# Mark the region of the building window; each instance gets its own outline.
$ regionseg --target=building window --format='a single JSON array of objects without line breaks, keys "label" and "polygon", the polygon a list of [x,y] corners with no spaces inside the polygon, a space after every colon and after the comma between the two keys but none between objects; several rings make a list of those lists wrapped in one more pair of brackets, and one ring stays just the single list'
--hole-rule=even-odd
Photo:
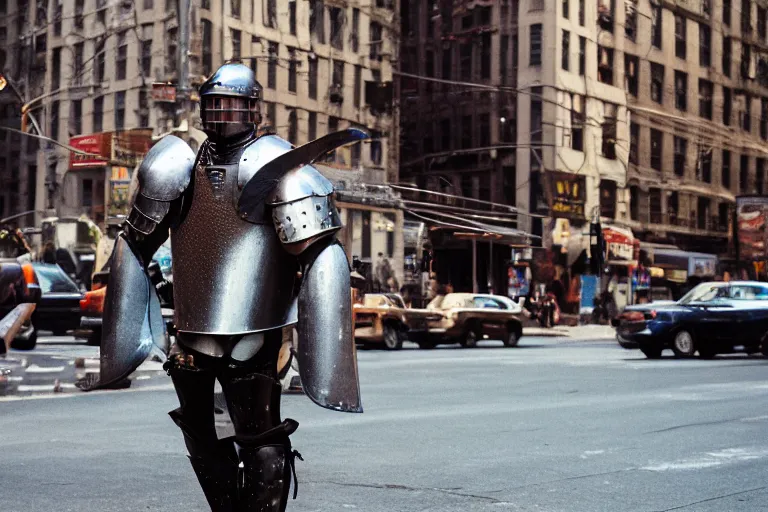
[{"label": "building window", "polygon": [[[53,28],[54,36],[61,36],[62,30],[62,22],[63,2],[61,1],[55,0],[54,17],[53,15],[54,23]],[[26,7],[26,1],[24,4],[20,3],[21,6]]]},{"label": "building window", "polygon": [[636,186],[629,186],[630,196],[630,203],[629,207],[631,220],[635,221],[639,221],[639,188]]},{"label": "building window", "polygon": [[72,78],[72,85],[76,86],[81,85],[82,81],[82,71],[84,63],[84,43],[78,43],[74,45],[74,58]]},{"label": "building window", "polygon": [[730,126],[731,122],[732,112],[732,93],[730,88],[723,87],[723,124],[726,126]]},{"label": "building window", "polygon": [[675,106],[678,110],[685,111],[687,110],[687,73],[675,70]]},{"label": "building window", "polygon": [[54,140],[58,140],[59,136],[59,125],[60,103],[57,99],[51,103],[50,112],[50,138]]},{"label": "building window", "polygon": [[82,134],[82,100],[73,100],[70,105],[71,105],[70,119],[72,130],[72,135],[77,135]]},{"label": "building window", "polygon": [[744,94],[744,109],[741,113],[741,127],[743,131],[747,132],[751,132],[751,96],[748,94]]},{"label": "building window", "polygon": [[309,141],[314,141],[317,137],[317,114],[314,112],[309,112],[308,117],[308,137]]},{"label": "building window", "polygon": [[240,58],[242,53],[241,36],[241,31],[233,29],[231,30],[232,50],[232,58],[236,60]]},{"label": "building window", "polygon": [[664,66],[656,63],[651,63],[651,99],[658,104],[663,104],[664,80]]},{"label": "building window", "polygon": [[570,32],[563,29],[562,34],[562,64],[561,62],[562,69],[568,71],[569,69],[570,40]]},{"label": "building window", "polygon": [[84,0],[75,0],[75,10],[74,25],[75,29],[82,30],[84,27]]},{"label": "building window", "polygon": [[712,147],[700,147],[697,165],[697,179],[705,183],[711,183],[712,167]]},{"label": "building window", "polygon": [[127,55],[128,51],[127,36],[127,31],[121,31],[117,36],[117,45],[116,68],[116,80],[122,80],[126,79],[127,73]]},{"label": "building window", "polygon": [[708,222],[710,211],[710,207],[711,199],[703,197],[698,197],[697,202],[697,225],[698,229],[708,229]]},{"label": "building window", "polygon": [[472,147],[473,131],[472,116],[471,115],[467,116],[462,116],[461,125],[462,132],[461,143],[461,148],[467,149]]},{"label": "building window", "polygon": [[586,53],[586,38],[583,36],[579,36],[579,75],[583,77],[585,73]]},{"label": "building window", "polygon": [[289,92],[297,93],[297,70],[298,64],[296,50],[293,48],[289,48],[289,67],[288,88]]},{"label": "building window", "polygon": [[727,232],[728,230],[729,215],[730,205],[725,202],[721,202],[718,206],[718,227],[720,231]]},{"label": "building window", "polygon": [[350,35],[350,39],[351,47],[352,51],[356,53],[359,51],[359,40],[358,36],[360,29],[359,30],[360,20],[360,10],[357,8],[353,8],[352,25],[352,30]]},{"label": "building window", "polygon": [[491,33],[484,33],[481,38],[481,56],[480,63],[481,79],[486,80],[491,78],[491,58],[492,54],[491,41]]},{"label": "building window", "polygon": [[114,122],[116,131],[123,131],[125,124],[125,98],[126,94],[125,91],[120,91],[115,94],[115,120]]},{"label": "building window", "polygon": [[562,0],[562,16],[567,19],[569,19],[569,0]]},{"label": "building window", "polygon": [[334,60],[333,63],[332,82],[332,86],[336,87],[343,88],[344,84],[345,66],[345,62],[340,60]]},{"label": "building window", "polygon": [[605,111],[602,126],[602,155],[606,158],[613,160],[616,159],[617,118],[617,105],[606,103],[604,105]]},{"label": "building window", "polygon": [[372,131],[371,136],[370,150],[371,160],[374,165],[379,166],[381,165],[383,160],[383,156],[381,138],[381,133],[377,131]]},{"label": "building window", "polygon": [[103,131],[103,97],[98,97],[93,99],[92,124],[92,132],[98,133]]},{"label": "building window", "polygon": [[212,72],[212,22],[203,18],[202,23],[202,58],[203,74],[208,77]]},{"label": "building window", "polygon": [[712,82],[703,79],[699,79],[699,116],[712,121]]},{"label": "building window", "polygon": [[742,78],[746,80],[750,78],[751,56],[751,49],[750,45],[742,41],[741,52],[741,58],[740,73]]},{"label": "building window", "polygon": [[471,43],[464,43],[459,46],[460,68],[460,76],[462,80],[467,81],[472,80],[472,52],[473,48]]},{"label": "building window", "polygon": [[335,7],[330,7],[329,12],[331,25],[330,30],[331,46],[338,50],[343,50],[344,42],[344,13],[341,8]]},{"label": "building window", "polygon": [[630,122],[630,138],[629,161],[631,164],[638,165],[639,160],[638,157],[638,150],[640,139],[640,127],[635,123]]},{"label": "building window", "polygon": [[279,44],[274,42],[269,42],[268,47],[268,76],[267,87],[271,89],[276,89],[277,85],[277,68],[279,53]]},{"label": "building window", "polygon": [[353,103],[356,108],[359,108],[361,103],[362,74],[362,66],[356,65],[354,69],[354,84]]},{"label": "building window", "polygon": [[625,37],[631,41],[635,42],[637,33],[637,0],[625,0]]},{"label": "building window", "polygon": [[722,21],[723,25],[729,26],[731,23],[731,13],[732,9],[731,0],[723,0],[723,4]]},{"label": "building window", "polygon": [[451,147],[451,128],[450,119],[444,119],[440,121],[440,126],[441,150],[449,150]]},{"label": "building window", "polygon": [[298,128],[297,113],[295,109],[289,109],[288,118],[288,141],[295,145],[298,143]]},{"label": "building window", "polygon": [[491,146],[491,133],[490,118],[490,114],[486,113],[482,113],[479,118],[479,128],[480,134],[479,146],[485,148]]},{"label": "building window", "polygon": [[267,106],[267,110],[268,124],[270,128],[271,133],[276,133],[277,127],[277,111],[275,103],[269,103]]},{"label": "building window", "polygon": [[95,50],[95,64],[94,69],[95,79],[96,85],[100,85],[104,81],[105,73],[105,44],[104,39],[102,39],[96,43]]},{"label": "building window", "polygon": [[240,19],[241,13],[241,0],[230,0],[231,17],[235,18],[236,19]]},{"label": "building window", "polygon": [[749,193],[748,186],[749,160],[749,156],[744,154],[740,155],[740,165],[739,186],[739,190],[743,193]]},{"label": "building window", "polygon": [[760,195],[765,195],[765,158],[756,158],[756,193]]},{"label": "building window", "polygon": [[542,87],[531,87],[530,106],[531,111],[530,118],[530,138],[532,145],[538,145],[542,140],[543,107],[542,98]]},{"label": "building window", "polygon": [[152,62],[152,40],[141,40],[141,64],[142,74],[144,77],[148,77],[152,76],[151,64]]},{"label": "building window", "polygon": [[61,66],[61,47],[53,48],[52,58],[51,81],[51,89],[56,90],[60,88]]},{"label": "building window", "polygon": [[173,28],[167,29],[165,63],[165,70],[168,75],[176,73],[177,70],[178,60],[178,28]]},{"label": "building window", "polygon": [[631,96],[637,97],[638,91],[639,57],[628,54],[625,54],[624,58],[625,66],[625,84],[626,90]]},{"label": "building window", "polygon": [[757,8],[757,28],[759,39],[764,42],[766,39],[766,16],[767,12],[765,8],[758,5]]},{"label": "building window", "polygon": [[661,1],[655,4],[651,2],[651,37],[652,45],[658,49],[662,49],[662,6]]},{"label": "building window", "polygon": [[139,126],[143,128],[149,127],[149,107],[148,94],[146,90],[139,90]]},{"label": "building window", "polygon": [[601,180],[599,186],[600,216],[605,218],[614,219],[616,215],[617,183],[611,180]]},{"label": "building window", "polygon": [[722,67],[723,68],[722,73],[727,77],[731,76],[732,50],[732,39],[728,37],[723,37]]},{"label": "building window", "polygon": [[310,99],[317,99],[318,66],[318,61],[316,57],[309,60],[308,65],[308,95]]},{"label": "building window", "polygon": [[684,60],[686,59],[687,33],[687,27],[686,18],[680,14],[675,14],[675,56]]},{"label": "building window", "polygon": [[324,2],[321,0],[313,0],[310,9],[310,20],[309,22],[310,32],[320,44],[325,44],[325,35],[324,6]]},{"label": "building window", "polygon": [[296,6],[296,0],[289,2],[289,30],[291,35],[297,35],[297,29]]},{"label": "building window", "polygon": [[764,140],[768,140],[768,98],[761,98],[761,105],[760,128],[760,137]]},{"label": "building window", "polygon": [[742,0],[741,5],[741,9],[740,13],[741,17],[741,30],[742,36],[746,36],[750,34],[752,30],[751,19],[751,0]]},{"label": "building window", "polygon": [[579,0],[578,22],[580,26],[584,26],[585,24],[585,0]]},{"label": "building window", "polygon": [[534,24],[530,26],[530,45],[529,66],[537,66],[541,65],[542,39],[542,24]]},{"label": "building window", "polygon": [[[509,35],[501,35],[499,65],[501,81],[502,85],[506,85],[508,80],[508,66],[509,44]],[[432,72],[432,66],[428,65],[427,72],[428,70],[428,76],[435,76]],[[432,51],[428,55],[428,61],[432,55]]]},{"label": "building window", "polygon": [[381,53],[383,38],[382,31],[382,27],[378,22],[371,21],[369,28],[369,60],[381,60]]},{"label": "building window", "polygon": [[650,222],[656,224],[661,224],[663,218],[662,203],[661,198],[662,196],[661,189],[657,188],[649,188],[649,206]]},{"label": "building window", "polygon": [[674,174],[680,177],[683,177],[685,173],[685,163],[687,151],[687,139],[678,136],[674,136]]},{"label": "building window", "polygon": [[699,54],[700,66],[705,67],[709,67],[711,64],[711,30],[709,26],[699,23],[699,32],[700,38],[699,45]]},{"label": "building window", "polygon": [[451,80],[452,62],[451,48],[444,48],[442,52],[442,78],[447,80]]},{"label": "building window", "polygon": [[662,171],[662,161],[663,139],[663,132],[652,128],[650,132],[651,152],[651,168],[660,172]]},{"label": "building window", "polygon": [[613,49],[600,46],[598,46],[598,78],[600,82],[610,85],[613,85]]},{"label": "building window", "polygon": [[271,28],[277,28],[277,0],[266,0],[266,16],[263,20],[264,26]]},{"label": "building window", "polygon": [[731,154],[729,150],[724,149],[722,152],[721,182],[721,184],[724,188],[729,189],[731,188],[731,174],[730,170],[731,166]]},{"label": "building window", "polygon": [[585,108],[583,97],[577,94],[573,94],[571,104],[571,148],[578,151],[583,151],[584,133],[584,125],[585,119],[584,106]]}]

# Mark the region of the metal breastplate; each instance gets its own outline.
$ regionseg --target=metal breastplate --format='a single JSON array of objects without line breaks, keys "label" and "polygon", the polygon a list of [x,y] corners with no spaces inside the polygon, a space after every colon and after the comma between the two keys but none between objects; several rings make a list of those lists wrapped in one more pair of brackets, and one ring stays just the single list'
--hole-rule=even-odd
[{"label": "metal breastplate", "polygon": [[184,332],[228,335],[261,331],[285,326],[297,322],[294,292],[294,284],[298,267],[296,259],[285,252],[270,220],[260,223],[250,223],[237,216],[236,203],[239,196],[238,183],[238,164],[206,166],[198,163],[194,171],[193,198],[189,211],[180,226],[172,231],[175,319],[178,330]]}]

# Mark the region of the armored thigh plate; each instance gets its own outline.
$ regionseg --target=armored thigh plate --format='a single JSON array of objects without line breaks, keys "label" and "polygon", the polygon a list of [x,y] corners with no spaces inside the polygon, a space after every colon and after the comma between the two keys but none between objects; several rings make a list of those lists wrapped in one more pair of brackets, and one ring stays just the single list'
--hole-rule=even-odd
[{"label": "armored thigh plate", "polygon": [[190,208],[183,222],[172,231],[175,318],[178,330],[183,332],[230,335],[254,332],[281,327],[296,322],[294,299],[294,281],[298,267],[296,259],[285,252],[271,223],[252,223],[241,218],[232,199],[238,195],[238,164],[209,166],[198,164],[195,170],[193,197]]}]

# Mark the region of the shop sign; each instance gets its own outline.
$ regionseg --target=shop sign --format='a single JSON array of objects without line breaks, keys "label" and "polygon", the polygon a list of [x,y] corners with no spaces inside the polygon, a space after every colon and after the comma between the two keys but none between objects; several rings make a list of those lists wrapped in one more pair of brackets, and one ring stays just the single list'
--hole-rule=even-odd
[{"label": "shop sign", "polygon": [[131,180],[131,175],[129,169],[123,166],[112,166],[111,178],[109,182],[108,216],[128,215],[129,211],[129,191]]},{"label": "shop sign", "polygon": [[631,231],[613,227],[603,228],[603,236],[606,244],[607,252],[607,261],[635,261],[635,248],[634,237]]},{"label": "shop sign", "polygon": [[693,272],[691,273],[696,276],[714,276],[716,272],[716,260],[712,258],[699,258],[693,257],[691,263]]},{"label": "shop sign", "polygon": [[585,176],[553,171],[549,173],[550,187],[550,196],[549,200],[551,213],[553,217],[557,217],[579,219],[585,219],[585,209],[586,197],[585,190],[586,180]]},{"label": "shop sign", "polygon": [[736,197],[736,215],[737,227],[736,238],[739,250],[739,258],[743,260],[762,260],[766,258],[766,226],[768,219],[768,197],[753,196]]},{"label": "shop sign", "polygon": [[164,83],[152,83],[152,100],[160,102],[176,102],[176,97],[177,92],[175,86],[170,84]]},{"label": "shop sign", "polygon": [[[87,155],[70,152],[70,163],[69,168],[74,169],[94,167],[100,167],[106,165],[109,159],[109,150],[111,133],[100,133],[69,138],[69,145],[76,149],[91,154]],[[94,155],[105,155],[100,157]]]}]

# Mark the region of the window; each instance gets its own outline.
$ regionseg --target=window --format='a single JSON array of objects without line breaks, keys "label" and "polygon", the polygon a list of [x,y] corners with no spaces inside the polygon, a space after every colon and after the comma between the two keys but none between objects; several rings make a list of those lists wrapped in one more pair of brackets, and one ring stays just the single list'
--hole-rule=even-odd
[{"label": "window", "polygon": [[92,122],[92,132],[98,133],[103,131],[103,97],[98,97],[93,99]]},{"label": "window", "polygon": [[731,22],[731,13],[732,9],[731,0],[723,0],[723,4],[722,21],[723,25],[729,26]]},{"label": "window", "polygon": [[356,65],[354,69],[354,84],[353,103],[355,107],[359,108],[361,103],[362,72],[362,66]]},{"label": "window", "polygon": [[462,130],[461,143],[461,147],[466,149],[472,147],[473,131],[472,116],[471,115],[467,116],[462,116],[461,125]]},{"label": "window", "polygon": [[723,86],[723,124],[729,127],[731,123],[732,111],[732,94],[731,89]]},{"label": "window", "polygon": [[344,42],[344,13],[341,8],[336,7],[332,7],[328,9],[331,23],[330,38],[332,47],[338,50],[343,50]]},{"label": "window", "polygon": [[683,177],[685,173],[685,165],[687,150],[687,139],[678,136],[674,136],[674,174],[680,177]]},{"label": "window", "polygon": [[383,156],[382,152],[381,133],[377,131],[372,131],[371,134],[370,153],[370,157],[373,164],[379,166],[382,164]]},{"label": "window", "polygon": [[334,60],[333,64],[332,85],[334,86],[343,88],[344,84],[345,66],[345,62],[340,60]]},{"label": "window", "polygon": [[83,179],[82,184],[83,184],[82,193],[82,206],[88,208],[92,207],[93,201],[93,179]]},{"label": "window", "polygon": [[297,33],[296,5],[296,0],[289,2],[289,29],[291,35],[296,35]]},{"label": "window", "polygon": [[712,147],[701,147],[699,151],[697,171],[697,179],[705,183],[711,183],[712,167]]},{"label": "window", "polygon": [[491,33],[485,33],[481,36],[480,59],[480,65],[481,79],[486,80],[491,78],[491,58],[492,54],[491,41]]},{"label": "window", "polygon": [[127,31],[123,31],[117,34],[117,45],[116,68],[116,80],[122,80],[126,79],[127,73],[127,54],[128,50],[127,39]]},{"label": "window", "polygon": [[638,85],[639,63],[639,59],[637,56],[633,56],[629,54],[625,54],[624,58],[625,66],[625,84],[626,90],[631,96],[638,97]]},{"label": "window", "polygon": [[71,109],[70,114],[70,118],[72,135],[78,135],[82,133],[82,100],[73,100],[70,104]]},{"label": "window", "polygon": [[761,105],[760,128],[760,137],[764,140],[768,140],[768,98],[761,98]]},{"label": "window", "polygon": [[700,66],[705,67],[711,66],[711,30],[709,26],[699,23],[699,33],[700,37],[699,46],[699,54]]},{"label": "window", "polygon": [[442,79],[451,79],[451,73],[452,67],[451,63],[452,61],[451,48],[444,48],[442,52]]},{"label": "window", "polygon": [[662,156],[663,136],[663,132],[652,128],[650,132],[651,150],[651,168],[660,172],[662,171]]},{"label": "window", "polygon": [[239,19],[241,15],[241,0],[230,0],[230,9],[231,9],[230,13],[233,18]]},{"label": "window", "polygon": [[651,3],[651,37],[652,45],[658,49],[662,49],[662,6],[660,1],[657,4]]},{"label": "window", "polygon": [[657,188],[650,188],[649,191],[649,198],[650,222],[656,224],[662,223],[661,191],[661,189]]},{"label": "window", "polygon": [[72,78],[72,84],[76,86],[81,85],[82,81],[82,71],[84,63],[84,43],[81,42],[74,45],[74,58]]},{"label": "window", "polygon": [[766,16],[768,12],[765,8],[758,5],[757,8],[757,29],[760,40],[764,42],[766,38]]},{"label": "window", "polygon": [[586,51],[586,38],[583,36],[579,36],[579,75],[583,77],[585,73]]},{"label": "window", "polygon": [[570,42],[570,32],[563,29],[562,34],[562,61],[561,65],[563,70],[569,70],[569,64]]},{"label": "window", "polygon": [[583,151],[584,147],[584,123],[585,119],[584,108],[585,107],[583,97],[577,94],[573,94],[571,103],[571,148],[578,151]]},{"label": "window", "polygon": [[651,99],[658,104],[663,104],[664,80],[664,66],[656,63],[651,63]]},{"label": "window", "polygon": [[451,148],[451,128],[450,119],[444,119],[440,121],[441,150],[447,150]]},{"label": "window", "polygon": [[51,89],[56,90],[60,88],[61,62],[61,47],[53,48],[52,59],[51,82]]},{"label": "window", "polygon": [[638,155],[638,151],[640,140],[640,127],[635,123],[630,122],[630,141],[629,162],[632,164],[638,165],[639,160]]},{"label": "window", "polygon": [[721,202],[718,207],[718,227],[720,231],[728,231],[728,225],[730,205],[724,202]]},{"label": "window", "polygon": [[675,106],[678,110],[685,111],[687,110],[687,73],[675,70]]},{"label": "window", "polygon": [[580,26],[584,26],[585,24],[585,0],[579,0],[578,22]]},{"label": "window", "polygon": [[149,107],[148,94],[146,90],[139,90],[139,126],[143,128],[149,127]]},{"label": "window", "polygon": [[233,29],[231,29],[232,53],[232,58],[236,60],[239,59],[242,54],[241,49],[242,48],[241,43],[241,31]]},{"label": "window", "polygon": [[617,184],[615,181],[609,180],[601,180],[599,187],[600,216],[612,219],[616,216]]},{"label": "window", "polygon": [[750,78],[751,56],[751,46],[742,41],[741,50],[741,58],[740,73],[742,78],[746,80]]},{"label": "window", "polygon": [[309,25],[310,27],[310,32],[316,39],[318,43],[325,44],[325,36],[324,5],[323,0],[313,0],[311,5]]},{"label": "window", "polygon": [[166,56],[165,68],[166,74],[172,74],[176,72],[178,62],[178,54],[177,50],[178,46],[178,28],[171,28],[167,30],[166,45],[166,51],[165,58]]},{"label": "window", "polygon": [[382,27],[379,23],[371,21],[369,28],[369,59],[374,60],[381,60],[381,52],[383,36],[382,33]]},{"label": "window", "polygon": [[635,221],[639,220],[639,188],[636,186],[630,186],[629,190],[630,192],[630,207],[629,205],[630,213],[630,218]]},{"label": "window", "polygon": [[532,144],[541,142],[542,138],[542,122],[543,120],[542,87],[531,87],[530,106],[531,110],[530,119],[530,138]]},{"label": "window", "polygon": [[703,79],[699,79],[699,116],[712,121],[712,82]]},{"label": "window", "polygon": [[152,40],[141,40],[141,62],[142,76],[147,77],[152,76],[151,66],[152,60]]},{"label": "window", "polygon": [[264,26],[271,28],[276,28],[277,24],[277,0],[266,0],[266,16],[263,21]]},{"label": "window", "polygon": [[731,175],[730,171],[731,159],[731,154],[729,150],[724,149],[722,152],[721,182],[721,184],[724,188],[729,189],[731,188]]},{"label": "window", "polygon": [[722,73],[727,77],[731,77],[732,48],[732,39],[728,37],[723,37],[722,67],[723,68]]},{"label": "window", "polygon": [[613,85],[613,49],[598,46],[598,78],[600,82],[605,83],[609,85]]},{"label": "window", "polygon": [[530,28],[530,45],[529,66],[537,66],[541,65],[542,37],[542,24],[533,24]]},{"label": "window", "polygon": [[212,22],[203,18],[202,23],[202,56],[203,74],[208,77],[213,72],[212,65]]},{"label": "window", "polygon": [[50,112],[50,138],[54,140],[59,140],[59,126],[60,104],[59,100],[55,100],[51,103]]},{"label": "window", "polygon": [[115,119],[114,123],[116,131],[121,131],[124,129],[125,121],[125,98],[126,94],[125,91],[120,91],[115,94]]},{"label": "window", "polygon": [[686,32],[687,26],[685,17],[679,14],[675,14],[675,51],[676,57],[686,60],[686,52],[687,36]]},{"label": "window", "polygon": [[744,94],[744,109],[741,115],[741,126],[742,130],[747,132],[751,132],[751,96],[748,94]]},{"label": "window", "polygon": [[309,112],[308,117],[308,137],[309,141],[314,141],[317,137],[317,114],[314,112]]},{"label": "window", "polygon": [[84,28],[84,0],[75,0],[75,8],[74,27],[80,30]]},{"label": "window", "polygon": [[[508,63],[509,35],[501,35],[500,52],[500,59],[499,65],[501,81],[502,85],[506,85],[508,78]],[[435,76],[432,71],[432,66],[428,65],[427,72],[428,76]],[[428,55],[428,62],[432,55],[432,51]]]},{"label": "window", "polygon": [[491,144],[491,135],[490,118],[490,114],[486,113],[482,113],[479,118],[479,132],[480,138],[479,143],[480,147],[489,147]]},{"label": "window", "polygon": [[569,18],[569,1],[567,0],[562,0],[562,16],[567,19]]},{"label": "window", "polygon": [[308,95],[310,99],[317,99],[318,66],[318,61],[316,57],[309,60],[308,71]]},{"label": "window", "polygon": [[269,122],[271,129],[271,133],[275,133],[277,126],[277,112],[275,103],[269,103],[267,107],[267,114]]},{"label": "window", "polygon": [[698,197],[697,202],[697,225],[698,229],[707,229],[710,210],[711,199],[703,197]]},{"label": "window", "polygon": [[604,105],[604,119],[602,125],[602,155],[606,158],[613,160],[616,159],[617,118],[617,105],[606,103]]},{"label": "window", "polygon": [[298,128],[297,113],[295,109],[289,109],[288,120],[288,141],[295,145],[298,143]]},{"label": "window", "polygon": [[278,56],[279,56],[279,44],[274,42],[269,42],[268,47],[268,76],[267,87],[271,89],[276,89]]},{"label": "window", "polygon": [[749,156],[742,154],[740,157],[740,165],[739,186],[739,190],[743,193],[749,193],[748,186],[749,160]]},{"label": "window", "polygon": [[631,41],[636,41],[637,31],[637,0],[625,0],[625,37]]},{"label": "window", "polygon": [[756,193],[760,195],[765,195],[765,158],[756,158]]},{"label": "window", "polygon": [[53,16],[54,22],[53,28],[54,36],[61,36],[62,30],[62,19],[63,5],[61,0],[54,0],[55,7]]},{"label": "window", "polygon": [[98,41],[95,48],[95,64],[94,69],[95,79],[96,85],[100,85],[104,81],[105,73],[105,44],[103,39]]},{"label": "window", "polygon": [[674,191],[669,194],[667,202],[667,208],[669,219],[669,224],[673,224],[677,223],[679,214],[679,196],[677,191]]},{"label": "window", "polygon": [[741,30],[742,36],[746,36],[750,34],[752,30],[751,19],[751,0],[742,0],[740,13],[741,15]]},{"label": "window", "polygon": [[460,76],[462,80],[467,81],[472,80],[472,53],[473,47],[471,43],[464,43],[459,46],[460,68]]}]

